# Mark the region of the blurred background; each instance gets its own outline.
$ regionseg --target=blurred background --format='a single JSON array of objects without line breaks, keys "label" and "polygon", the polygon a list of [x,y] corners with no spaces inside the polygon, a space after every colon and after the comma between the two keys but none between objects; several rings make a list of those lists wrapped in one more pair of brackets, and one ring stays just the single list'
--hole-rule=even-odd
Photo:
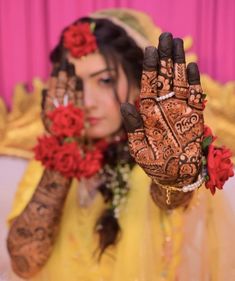
[{"label": "blurred background", "polygon": [[49,52],[57,41],[62,28],[79,17],[89,15],[90,13],[100,9],[124,7],[138,10],[149,14],[152,18],[155,24],[164,31],[171,31],[175,37],[180,37],[191,36],[193,40],[192,50],[198,55],[199,59],[200,70],[220,82],[224,83],[231,80],[235,80],[235,38],[234,34],[235,18],[235,4],[233,0],[152,0],[145,1],[139,0],[20,0],[0,0],[0,93],[10,106],[13,89],[15,84],[19,82],[30,83],[33,77],[38,76],[44,79],[48,76],[49,67],[47,58]]},{"label": "blurred background", "polygon": [[[162,31],[168,31],[173,33],[174,37],[183,37],[187,43],[187,53],[198,62],[200,70],[203,74],[202,79],[204,89],[208,96],[209,103],[206,113],[206,119],[220,137],[220,144],[227,144],[234,152],[235,134],[235,39],[234,33],[235,19],[235,0],[229,0],[124,0],[0,0],[0,137],[0,272],[0,280],[8,280],[9,263],[5,247],[5,239],[7,231],[6,224],[6,217],[9,212],[16,188],[28,161],[32,156],[31,149],[35,141],[35,135],[42,130],[41,126],[38,122],[40,115],[40,91],[50,72],[49,53],[58,40],[61,30],[79,17],[86,16],[95,11],[108,8],[130,8],[148,14],[152,19],[154,24]],[[228,198],[232,198],[229,193],[230,187],[235,186],[234,178],[228,182]],[[32,92],[29,96],[27,92]]]}]

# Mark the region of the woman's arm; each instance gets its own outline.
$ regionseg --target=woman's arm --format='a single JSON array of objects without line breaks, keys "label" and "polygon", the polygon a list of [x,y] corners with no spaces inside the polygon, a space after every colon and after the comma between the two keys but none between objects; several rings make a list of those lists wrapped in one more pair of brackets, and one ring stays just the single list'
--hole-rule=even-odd
[{"label": "woman's arm", "polygon": [[158,48],[153,47],[149,47],[145,49],[139,105],[140,105],[138,112],[133,105],[126,103],[122,104],[121,109],[128,134],[129,147],[131,155],[150,177],[154,183],[151,189],[151,193],[155,203],[160,207],[170,209],[186,204],[192,196],[192,190],[199,187],[202,183],[202,145],[204,126],[203,112],[205,95],[203,93],[200,83],[200,76],[198,68],[195,63],[191,63],[186,68],[185,54],[182,40],[174,37],[169,33],[164,33],[160,36]]},{"label": "woman's arm", "polygon": [[[16,218],[13,222],[8,235],[7,244],[12,263],[12,266],[15,273],[24,278],[29,278],[38,272],[46,262],[52,250],[59,227],[62,214],[63,208],[72,178],[66,178],[55,170],[45,170],[44,173],[32,198],[20,216]],[[74,65],[68,64],[65,59],[60,66],[56,66],[48,83],[48,89],[43,91],[42,104],[42,120],[46,130],[50,135],[54,136],[54,132],[51,127],[52,123],[48,113],[52,112],[60,105],[64,105],[65,95],[70,103],[77,104],[78,100],[77,95],[81,90],[81,86],[75,74]]]},{"label": "woman's arm", "polygon": [[45,171],[32,198],[20,216],[17,217],[13,222],[8,235],[7,241],[7,245],[11,260],[14,272],[21,277],[28,278],[37,273],[43,266],[46,262],[52,250],[53,246],[59,227],[65,200],[68,193],[71,180],[67,179],[59,174],[58,172],[46,170]]}]

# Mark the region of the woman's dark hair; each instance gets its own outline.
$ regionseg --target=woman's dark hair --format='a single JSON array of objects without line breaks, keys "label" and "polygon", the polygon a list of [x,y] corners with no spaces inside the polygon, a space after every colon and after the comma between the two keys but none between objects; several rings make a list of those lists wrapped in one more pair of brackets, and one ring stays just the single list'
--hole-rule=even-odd
[{"label": "woman's dark hair", "polygon": [[[124,29],[115,24],[111,21],[107,19],[96,19],[85,17],[74,22],[73,24],[77,24],[81,22],[87,22],[95,24],[95,28],[93,32],[92,32],[96,39],[99,51],[104,58],[108,66],[112,63],[116,70],[117,75],[118,74],[117,69],[118,65],[121,65],[127,78],[129,89],[131,83],[139,87],[140,85],[142,68],[143,56],[143,51],[136,43],[127,33]],[[63,57],[65,57],[66,50],[63,46],[63,34],[67,29],[68,27],[63,30],[59,43],[52,51],[50,55],[50,59],[53,64],[60,63]],[[117,98],[117,94],[115,93]]]},{"label": "woman's dark hair", "polygon": [[[118,66],[121,65],[127,78],[128,84],[127,100],[129,95],[131,84],[140,87],[140,83],[142,70],[143,55],[143,51],[127,33],[124,29],[115,24],[111,21],[107,19],[96,19],[85,17],[87,18],[82,18],[74,22],[73,24],[77,24],[81,22],[95,23],[95,30],[92,32],[96,38],[99,51],[106,61],[108,67],[111,63],[116,70],[118,76]],[[112,209],[106,209],[97,221],[95,228],[100,237],[99,242],[100,258],[107,247],[116,243],[120,227],[118,221],[115,217]],[[104,164],[108,164],[115,169],[115,165],[120,161],[120,156],[125,154],[126,160],[133,167],[133,162],[126,151],[118,151],[124,147],[121,143],[119,144],[111,145],[106,151],[104,156],[105,162]],[[63,46],[63,33],[67,29],[66,27],[62,33],[59,44],[52,51],[50,55],[51,62],[54,64],[60,63],[65,56],[66,50]],[[105,186],[104,182],[99,188],[100,191],[106,203],[111,201],[113,198],[113,192]],[[119,101],[115,85],[114,88],[114,94],[118,101]]]}]

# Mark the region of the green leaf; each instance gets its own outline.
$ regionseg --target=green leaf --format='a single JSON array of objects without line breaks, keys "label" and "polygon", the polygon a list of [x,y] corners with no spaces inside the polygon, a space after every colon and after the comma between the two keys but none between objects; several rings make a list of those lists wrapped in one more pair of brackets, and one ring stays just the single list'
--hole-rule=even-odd
[{"label": "green leaf", "polygon": [[203,166],[206,166],[207,162],[206,158],[202,158],[202,162]]},{"label": "green leaf", "polygon": [[211,136],[209,136],[205,138],[202,143],[202,149],[205,150],[213,141],[213,137]]},{"label": "green leaf", "polygon": [[69,143],[73,142],[75,139],[72,137],[66,137],[64,140],[64,142]]},{"label": "green leaf", "polygon": [[96,25],[95,21],[94,23],[93,21],[90,25],[90,29],[92,33],[94,32]]}]

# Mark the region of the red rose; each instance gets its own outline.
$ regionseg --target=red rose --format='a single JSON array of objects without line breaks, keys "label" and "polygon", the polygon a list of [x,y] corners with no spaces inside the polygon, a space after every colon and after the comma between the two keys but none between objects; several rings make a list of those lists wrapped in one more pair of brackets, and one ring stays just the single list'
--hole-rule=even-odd
[{"label": "red rose", "polygon": [[104,151],[108,146],[108,144],[106,140],[98,140],[95,144],[95,149],[97,150]]},{"label": "red rose", "polygon": [[61,143],[57,137],[53,136],[44,136],[38,139],[38,143],[34,149],[35,153],[35,158],[41,161],[44,166],[48,168],[59,172],[67,178],[76,177],[80,180],[82,177],[89,178],[98,172],[102,165],[103,156],[102,151],[106,148],[107,144],[106,142],[102,140],[97,142],[93,148],[93,150],[88,150],[86,146],[82,147],[83,148],[79,147],[78,143],[74,141]]},{"label": "red rose", "polygon": [[212,137],[212,143],[216,138],[213,134],[211,129],[209,129],[211,128],[205,125],[204,126],[204,138],[211,137]]},{"label": "red rose", "polygon": [[86,152],[85,156],[78,164],[78,169],[77,178],[79,179],[82,177],[89,178],[95,174],[99,171],[102,165],[103,156],[100,150],[98,149],[94,149],[96,150]]},{"label": "red rose", "polygon": [[52,169],[54,168],[55,162],[55,155],[59,149],[60,146],[58,141],[56,138],[49,136],[43,136],[38,139],[38,143],[34,148],[35,155],[35,159],[41,161],[47,168]]},{"label": "red rose", "polygon": [[67,177],[72,177],[75,175],[77,168],[77,162],[79,161],[80,155],[80,154],[77,143],[73,142],[71,143],[63,143],[65,144],[61,145],[60,150],[56,152],[55,159],[56,163],[55,164],[55,170],[59,171],[61,174]]},{"label": "red rose", "polygon": [[209,148],[207,162],[207,166],[209,178],[209,180],[205,183],[207,189],[208,187],[213,195],[217,189],[215,188],[222,189],[224,184],[228,179],[228,178],[233,176],[234,174],[233,169],[233,165],[230,158],[232,155],[231,151],[225,147],[217,148],[210,144]]},{"label": "red rose", "polygon": [[63,38],[64,43],[64,47],[68,49],[73,57],[78,58],[93,52],[97,49],[97,45],[95,36],[92,34],[90,24],[88,23],[78,23],[80,24],[75,24],[70,26],[64,33]]},{"label": "red rose", "polygon": [[83,128],[84,122],[84,114],[82,110],[78,108],[77,108],[72,104],[67,105],[69,106],[62,106],[62,105],[58,107],[53,111],[48,113],[48,117],[52,120],[52,124],[51,129],[53,134],[59,137],[69,137],[80,136]]}]

